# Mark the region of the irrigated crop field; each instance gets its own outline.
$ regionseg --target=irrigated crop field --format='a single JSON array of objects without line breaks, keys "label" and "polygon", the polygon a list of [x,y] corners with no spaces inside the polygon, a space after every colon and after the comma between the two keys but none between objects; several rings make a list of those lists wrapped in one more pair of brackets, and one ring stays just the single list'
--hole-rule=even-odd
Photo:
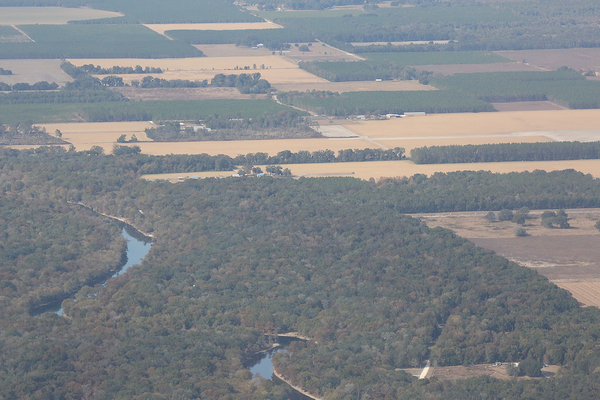
[{"label": "irrigated crop field", "polygon": [[0,25],[15,25],[38,24],[67,24],[67,22],[72,21],[118,17],[124,15],[120,13],[93,9],[85,7],[75,8],[51,7],[2,7],[0,15]]}]

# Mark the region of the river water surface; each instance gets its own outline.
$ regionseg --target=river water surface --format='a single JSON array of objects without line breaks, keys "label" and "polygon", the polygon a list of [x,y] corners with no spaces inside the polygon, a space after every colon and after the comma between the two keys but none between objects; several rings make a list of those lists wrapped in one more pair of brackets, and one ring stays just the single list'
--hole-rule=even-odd
[{"label": "river water surface", "polygon": [[[126,254],[127,262],[111,276],[105,280],[100,282],[103,286],[107,280],[121,275],[127,271],[131,266],[140,264],[150,250],[152,243],[150,239],[144,236],[132,227],[128,225],[124,225],[122,229],[122,236],[126,239],[127,243]],[[57,301],[31,310],[31,316],[38,316],[42,314],[52,312],[62,316],[63,313],[62,300]],[[74,302],[74,297],[70,297]]]}]

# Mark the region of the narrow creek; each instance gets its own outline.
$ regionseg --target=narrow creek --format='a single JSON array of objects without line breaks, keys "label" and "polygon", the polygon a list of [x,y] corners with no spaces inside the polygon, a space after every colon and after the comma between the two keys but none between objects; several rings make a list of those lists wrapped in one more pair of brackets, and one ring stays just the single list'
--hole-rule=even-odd
[{"label": "narrow creek", "polygon": [[[110,279],[121,275],[127,271],[130,267],[141,263],[149,251],[152,245],[151,239],[143,235],[132,227],[130,225],[122,224],[122,235],[127,242],[126,254],[127,262],[122,266],[113,274],[103,281],[98,282],[103,285]],[[38,316],[47,313],[55,313],[58,315],[63,315],[63,310],[62,303],[64,299],[61,299],[49,304],[33,309],[30,314],[33,316]],[[69,298],[74,300],[74,296]]]}]

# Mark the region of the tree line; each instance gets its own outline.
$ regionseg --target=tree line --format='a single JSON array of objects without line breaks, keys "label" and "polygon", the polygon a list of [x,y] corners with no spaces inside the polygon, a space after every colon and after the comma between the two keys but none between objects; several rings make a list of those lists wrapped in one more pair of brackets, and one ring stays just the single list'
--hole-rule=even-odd
[{"label": "tree line", "polygon": [[467,163],[488,162],[535,161],[570,160],[600,159],[600,142],[591,142],[583,143],[575,141],[571,142],[520,143],[510,143],[475,145],[463,145],[433,146],[411,149],[410,159],[417,164]]}]

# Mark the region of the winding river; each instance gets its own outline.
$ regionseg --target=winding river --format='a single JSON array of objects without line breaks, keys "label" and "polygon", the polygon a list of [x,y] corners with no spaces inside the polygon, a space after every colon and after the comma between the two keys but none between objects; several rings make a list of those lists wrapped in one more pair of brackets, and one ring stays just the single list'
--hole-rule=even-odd
[{"label": "winding river", "polygon": [[[122,231],[122,235],[127,242],[126,256],[127,262],[112,275],[101,283],[104,285],[107,280],[121,275],[127,271],[130,267],[141,263],[149,251],[152,245],[150,238],[146,237],[129,225],[123,224]],[[36,308],[30,312],[32,316],[38,316],[45,313],[55,313],[58,315],[63,315],[62,299],[55,302]],[[70,298],[74,300],[74,296]]]}]

